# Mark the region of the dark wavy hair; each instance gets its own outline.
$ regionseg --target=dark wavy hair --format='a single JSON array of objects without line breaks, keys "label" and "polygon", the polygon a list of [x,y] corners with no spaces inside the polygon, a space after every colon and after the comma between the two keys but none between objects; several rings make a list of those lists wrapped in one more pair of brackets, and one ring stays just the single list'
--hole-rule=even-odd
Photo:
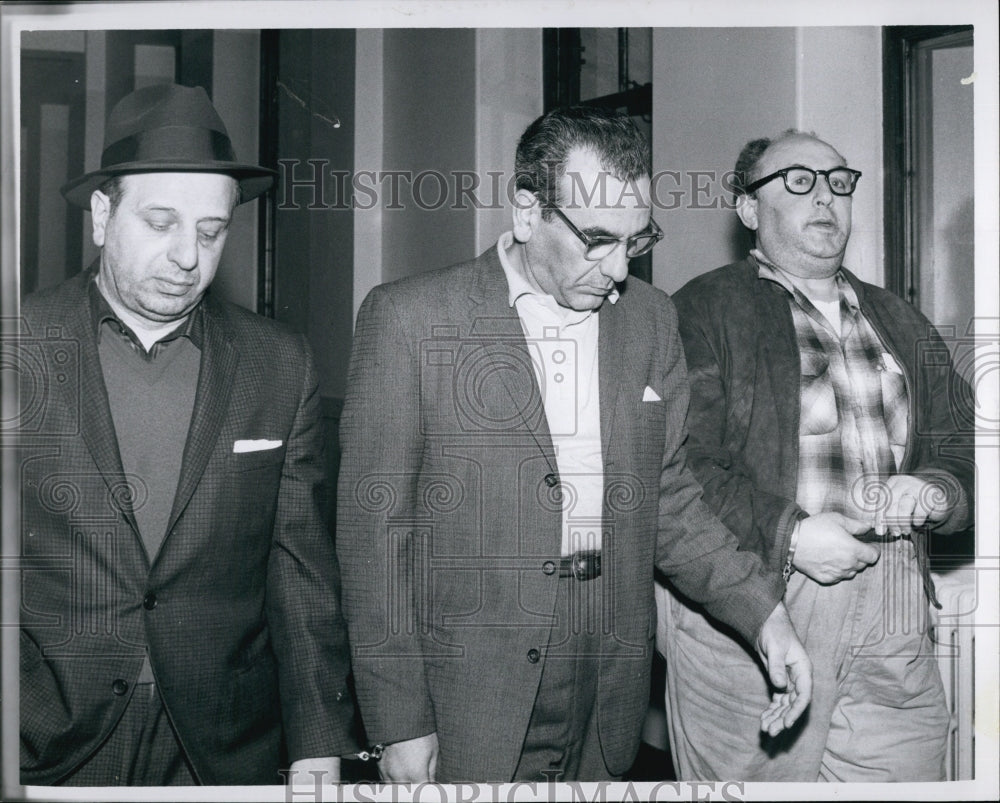
[{"label": "dark wavy hair", "polygon": [[629,182],[650,174],[650,149],[647,140],[629,117],[600,108],[581,106],[557,108],[537,119],[523,132],[517,147],[515,159],[516,189],[524,189],[538,196],[542,204],[542,217],[547,220],[552,216],[551,206],[559,203],[558,182],[565,172],[565,163],[570,152],[577,148],[592,149],[597,155],[603,168],[620,181]]}]

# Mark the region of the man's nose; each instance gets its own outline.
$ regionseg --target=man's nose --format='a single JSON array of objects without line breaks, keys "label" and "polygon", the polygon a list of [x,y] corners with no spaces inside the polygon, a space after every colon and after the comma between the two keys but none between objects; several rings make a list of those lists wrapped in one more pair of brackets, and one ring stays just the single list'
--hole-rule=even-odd
[{"label": "man's nose", "polygon": [[198,265],[198,235],[196,230],[187,231],[182,229],[177,231],[172,239],[170,248],[168,252],[168,258],[179,267],[184,270],[192,270]]},{"label": "man's nose", "polygon": [[830,187],[829,180],[829,176],[825,175],[817,175],[815,184],[813,190],[813,200],[817,203],[828,204],[833,201],[834,195]]},{"label": "man's nose", "polygon": [[617,283],[624,281],[628,273],[628,259],[626,255],[626,247],[625,243],[621,243],[614,248],[610,254],[601,261],[600,268],[602,274]]}]

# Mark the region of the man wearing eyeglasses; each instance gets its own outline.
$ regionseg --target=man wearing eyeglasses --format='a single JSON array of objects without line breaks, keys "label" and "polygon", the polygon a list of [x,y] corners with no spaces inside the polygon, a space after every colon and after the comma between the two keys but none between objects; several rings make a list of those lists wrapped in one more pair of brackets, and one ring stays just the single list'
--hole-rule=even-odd
[{"label": "man wearing eyeglasses", "polygon": [[785,603],[813,661],[816,688],[808,717],[776,738],[753,740],[752,713],[770,690],[752,654],[679,595],[657,588],[661,623],[658,645],[667,658],[667,707],[674,760],[681,780],[738,778],[749,781],[941,781],[949,717],[927,627],[928,601],[937,604],[926,558],[928,530],[949,534],[970,525],[973,494],[972,434],[968,387],[952,372],[947,348],[918,310],[881,288],[862,282],[841,265],[852,226],[852,197],[860,176],[833,147],[811,135],[789,131],[773,140],[754,140],[744,148],[736,164],[738,215],[757,240],[748,258],[693,279],[675,295],[691,384],[689,462],[705,489],[705,500],[743,543],[787,579]]},{"label": "man wearing eyeglasses", "polygon": [[627,275],[629,258],[649,251],[662,236],[650,214],[649,146],[631,120],[591,108],[553,110],[527,128],[517,148],[513,227],[492,249],[470,262],[374,289],[359,312],[343,419],[337,538],[356,685],[364,723],[385,780],[400,782],[606,780],[620,777],[633,763],[647,706],[654,620],[653,565],[759,650],[779,691],[758,710],[758,726],[774,734],[795,721],[810,700],[810,669],[779,600],[783,584],[755,555],[737,550],[735,539],[701,503],[701,490],[685,467],[684,424],[688,393],[673,307],[665,294]]}]

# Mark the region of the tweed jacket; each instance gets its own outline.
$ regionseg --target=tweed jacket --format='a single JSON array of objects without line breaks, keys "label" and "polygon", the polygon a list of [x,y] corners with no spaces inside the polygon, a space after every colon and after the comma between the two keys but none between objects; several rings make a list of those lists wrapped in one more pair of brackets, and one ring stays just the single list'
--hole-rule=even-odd
[{"label": "tweed jacket", "polygon": [[[691,468],[705,488],[705,499],[745,546],[758,554],[779,571],[786,559],[793,524],[802,513],[795,503],[798,469],[800,359],[787,291],[771,281],[758,278],[757,262],[751,257],[694,278],[674,295],[692,392],[688,449]],[[960,483],[968,500],[967,516],[962,510],[940,525],[939,532],[953,532],[972,524],[974,503],[974,412],[971,391],[954,370],[948,348],[930,322],[911,305],[886,290],[862,281],[844,268],[843,273],[856,292],[861,311],[903,371],[909,395],[909,434],[899,473],[947,473]]]},{"label": "tweed jacket", "polygon": [[[349,753],[352,698],[346,687],[349,655],[338,600],[339,573],[326,513],[318,391],[311,357],[303,338],[272,322],[206,295],[203,304],[204,337],[195,404],[167,534],[158,553],[150,561],[139,537],[134,511],[143,503],[141,479],[124,475],[87,300],[87,272],[22,303],[20,457],[22,560],[20,651],[21,777],[24,784],[53,784],[72,771],[100,745],[122,715],[147,652],[165,707],[199,781],[206,784],[282,783],[278,770],[286,760]],[[233,451],[236,440],[268,439],[281,445],[260,451]]]},{"label": "tweed jacket", "polygon": [[[395,742],[437,732],[439,747],[438,781],[508,781],[513,777],[533,707],[553,623],[557,584],[565,581],[552,569],[560,554],[562,493],[572,493],[572,477],[558,478],[549,427],[517,312],[508,304],[506,279],[495,247],[473,261],[373,289],[359,311],[341,431],[342,457],[338,496],[337,548],[344,574],[343,595],[360,709],[370,741]],[[624,773],[634,759],[648,702],[652,640],[655,632],[654,567],[659,567],[693,598],[752,640],[782,595],[782,581],[751,554],[736,551],[734,539],[701,502],[701,490],[685,466],[685,418],[689,393],[673,307],[665,294],[631,277],[614,305],[607,301],[599,311],[600,422],[604,475],[602,559],[605,606],[601,655],[588,657],[599,676],[596,705],[604,760],[611,773]]]}]

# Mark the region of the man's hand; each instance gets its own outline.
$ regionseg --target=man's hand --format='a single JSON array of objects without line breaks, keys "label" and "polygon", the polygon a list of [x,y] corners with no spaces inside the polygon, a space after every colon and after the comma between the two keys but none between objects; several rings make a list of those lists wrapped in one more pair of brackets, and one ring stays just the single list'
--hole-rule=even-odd
[{"label": "man's hand", "polygon": [[339,783],[341,775],[340,757],[302,758],[291,763],[288,780],[292,795],[314,793],[318,785],[332,784]]},{"label": "man's hand", "polygon": [[869,530],[869,525],[835,512],[828,512],[805,518],[800,521],[798,539],[793,558],[793,567],[820,584],[834,584],[843,580],[852,578],[879,559],[880,551],[876,546],[858,541],[852,536]]},{"label": "man's hand", "polygon": [[878,535],[884,535],[887,531],[894,536],[903,536],[928,523],[937,524],[947,519],[957,504],[961,495],[960,491],[942,477],[924,479],[911,475],[892,475],[886,481],[887,505],[876,513],[875,528]]},{"label": "man's hand", "polygon": [[792,726],[809,705],[812,691],[812,669],[811,662],[796,634],[784,605],[780,601],[763,625],[757,639],[756,648],[766,667],[771,684],[779,690],[773,694],[771,705],[761,714],[761,729],[772,737]]},{"label": "man's hand", "polygon": [[436,732],[417,738],[385,745],[379,764],[380,773],[384,781],[398,783],[410,783],[431,782],[435,780],[439,746]]}]

